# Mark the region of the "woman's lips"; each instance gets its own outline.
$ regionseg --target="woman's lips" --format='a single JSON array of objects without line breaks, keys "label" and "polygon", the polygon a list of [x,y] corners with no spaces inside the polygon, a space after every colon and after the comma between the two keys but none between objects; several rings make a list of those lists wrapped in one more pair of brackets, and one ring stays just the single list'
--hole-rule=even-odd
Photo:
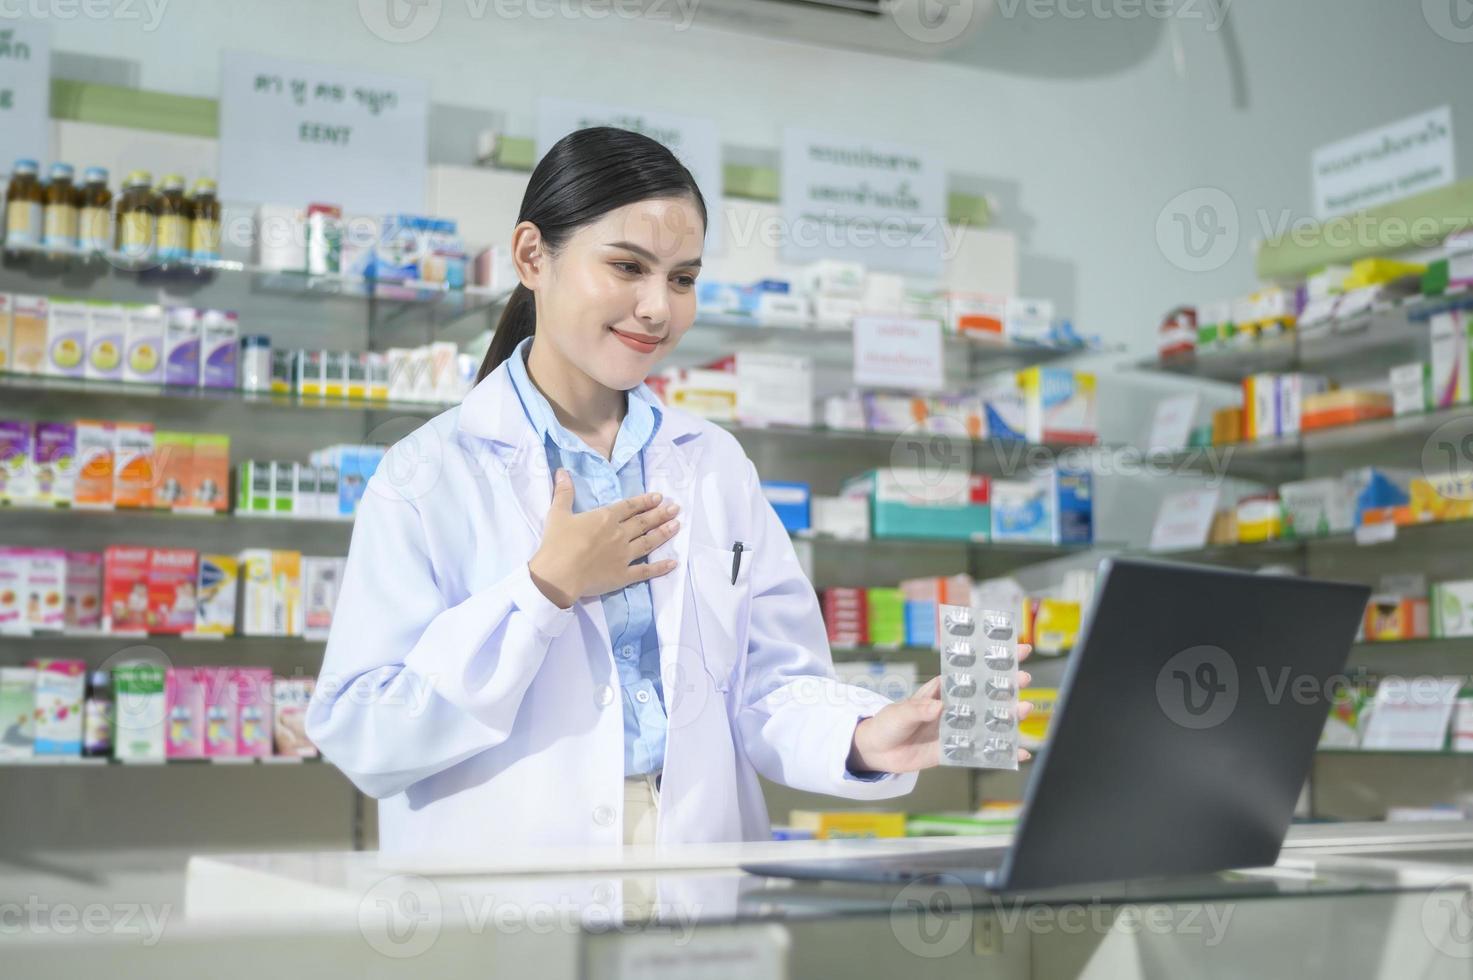
[{"label": "woman's lips", "polygon": [[610,326],[610,331],[624,344],[637,352],[647,354],[652,352],[658,347],[661,337],[650,340],[643,339],[640,335],[627,334]]}]

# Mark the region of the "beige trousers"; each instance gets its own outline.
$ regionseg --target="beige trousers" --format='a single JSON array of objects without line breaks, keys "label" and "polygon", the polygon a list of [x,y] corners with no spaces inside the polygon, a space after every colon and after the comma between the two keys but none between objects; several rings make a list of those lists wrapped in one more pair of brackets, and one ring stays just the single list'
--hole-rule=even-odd
[{"label": "beige trousers", "polygon": [[659,790],[654,773],[626,779],[624,799],[624,844],[654,844],[659,800]]}]

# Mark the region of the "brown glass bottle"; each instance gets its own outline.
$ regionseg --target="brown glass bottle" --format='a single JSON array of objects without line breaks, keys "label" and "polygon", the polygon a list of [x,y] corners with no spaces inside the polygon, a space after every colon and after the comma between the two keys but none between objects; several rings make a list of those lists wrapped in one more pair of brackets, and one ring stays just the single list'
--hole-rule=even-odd
[{"label": "brown glass bottle", "polygon": [[79,248],[85,252],[104,252],[112,247],[111,220],[113,197],[107,185],[108,172],[105,168],[91,167],[84,172],[84,184],[79,190]]},{"label": "brown glass bottle", "polygon": [[188,203],[185,198],[183,177],[176,174],[168,174],[161,179],[158,203],[156,250],[157,257],[163,261],[177,261],[188,257],[190,220]]},{"label": "brown glass bottle", "polygon": [[44,193],[43,244],[49,248],[75,249],[77,245],[78,225],[78,214],[75,197],[76,193],[73,181],[74,172],[71,164],[55,163],[50,167],[49,182]]},{"label": "brown glass bottle", "polygon": [[158,202],[151,188],[152,175],[145,171],[132,171],[125,180],[122,193],[117,197],[116,216],[116,247],[118,251],[132,258],[142,258],[151,255],[154,247]]},{"label": "brown glass bottle", "polygon": [[190,239],[190,258],[201,263],[220,259],[221,227],[221,207],[217,195],[216,181],[200,178],[193,187]]},{"label": "brown glass bottle", "polygon": [[35,160],[21,159],[16,161],[8,185],[6,198],[5,245],[10,246],[37,246],[41,244],[43,225],[44,193],[38,177],[38,165]]}]

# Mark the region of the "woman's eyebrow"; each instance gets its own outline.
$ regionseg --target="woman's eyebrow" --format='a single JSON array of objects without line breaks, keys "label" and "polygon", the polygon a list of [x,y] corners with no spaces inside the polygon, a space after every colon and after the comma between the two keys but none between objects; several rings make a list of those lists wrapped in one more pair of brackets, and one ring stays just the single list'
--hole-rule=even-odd
[{"label": "woman's eyebrow", "polygon": [[[625,241],[607,243],[607,247],[617,248],[629,251],[653,263],[657,263],[659,259],[655,254],[642,247]],[[700,256],[675,263],[675,267],[702,267],[702,260]]]}]

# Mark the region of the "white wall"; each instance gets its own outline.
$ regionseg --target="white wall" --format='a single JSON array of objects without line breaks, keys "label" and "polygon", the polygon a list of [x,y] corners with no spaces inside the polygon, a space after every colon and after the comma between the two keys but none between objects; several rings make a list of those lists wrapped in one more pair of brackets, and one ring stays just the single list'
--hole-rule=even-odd
[{"label": "white wall", "polygon": [[[1055,297],[1083,328],[1146,351],[1161,313],[1178,301],[1207,299],[1249,288],[1258,211],[1309,214],[1309,153],[1317,145],[1436,105],[1453,102],[1454,128],[1466,164],[1473,138],[1473,109],[1466,95],[1473,44],[1446,40],[1433,31],[1421,4],[1363,0],[1230,1],[1226,27],[1212,32],[1204,16],[1218,0],[1194,0],[1177,22],[1123,18],[1127,4],[1093,0],[1117,16],[1069,18],[1063,12],[1094,9],[1087,2],[1009,4],[984,27],[974,55],[1006,70],[903,60],[640,21],[494,16],[525,5],[443,0],[439,23],[422,41],[392,45],[369,33],[354,2],[255,0],[248,4],[151,0],[157,23],[140,0],[138,21],[71,19],[52,22],[57,73],[204,97],[216,94],[219,50],[234,47],[428,77],[441,127],[453,120],[499,122],[511,133],[531,135],[534,98],[541,94],[595,98],[711,116],[731,153],[771,160],[784,123],[821,127],[930,146],[943,156],[957,185],[991,188],[1007,208],[998,220],[1022,238],[1021,289]],[[1204,273],[1183,272],[1157,242],[1156,220],[1164,205],[1182,192],[1203,186],[1226,190],[1241,216],[1242,242],[1221,268]],[[438,154],[469,153],[469,131],[431,137]]]}]

